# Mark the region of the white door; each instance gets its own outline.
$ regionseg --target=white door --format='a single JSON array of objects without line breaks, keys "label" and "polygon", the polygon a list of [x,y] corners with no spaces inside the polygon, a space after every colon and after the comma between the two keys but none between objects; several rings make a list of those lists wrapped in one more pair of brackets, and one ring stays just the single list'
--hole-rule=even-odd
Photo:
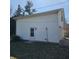
[{"label": "white door", "polygon": [[35,37],[36,39],[34,40],[41,41],[46,41],[47,43],[48,39],[48,28],[44,25],[46,24],[41,24],[40,26],[38,25],[35,31]]}]

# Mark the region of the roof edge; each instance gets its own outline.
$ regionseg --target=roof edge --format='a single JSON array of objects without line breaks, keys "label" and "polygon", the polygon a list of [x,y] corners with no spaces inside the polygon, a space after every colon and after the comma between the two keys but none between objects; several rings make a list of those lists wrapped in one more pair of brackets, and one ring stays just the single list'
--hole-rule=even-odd
[{"label": "roof edge", "polygon": [[64,8],[59,8],[61,9],[55,9],[50,11],[46,11],[41,13],[31,14],[33,15],[21,16],[15,17],[12,19],[17,19],[15,20],[20,19],[21,19],[25,18],[38,16],[43,15],[52,14],[59,13],[57,12],[61,10],[64,11]]}]

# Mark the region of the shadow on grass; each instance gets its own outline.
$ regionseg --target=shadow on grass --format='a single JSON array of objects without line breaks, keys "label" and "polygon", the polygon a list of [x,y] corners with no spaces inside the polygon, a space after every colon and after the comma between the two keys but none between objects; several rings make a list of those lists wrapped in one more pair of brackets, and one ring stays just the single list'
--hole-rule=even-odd
[{"label": "shadow on grass", "polygon": [[10,53],[11,51],[10,55],[18,58],[19,59],[69,59],[69,49],[65,47],[61,47],[56,43],[49,43],[39,42],[25,43],[22,41],[23,42],[19,41],[20,42],[16,41],[18,42],[11,42],[10,47]]}]

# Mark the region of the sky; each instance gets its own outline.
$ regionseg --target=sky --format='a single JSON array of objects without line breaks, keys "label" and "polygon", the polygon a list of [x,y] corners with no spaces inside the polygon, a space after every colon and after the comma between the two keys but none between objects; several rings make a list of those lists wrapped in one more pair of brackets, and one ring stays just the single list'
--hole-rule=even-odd
[{"label": "sky", "polygon": [[[64,8],[64,12],[66,21],[68,24],[69,20],[69,0],[31,0],[33,4],[33,7],[32,8],[36,9],[36,10],[38,13],[52,10],[60,8]],[[12,10],[12,15],[14,13],[17,8],[18,4],[20,4],[23,9],[26,4],[28,0],[10,0],[10,7]]]}]

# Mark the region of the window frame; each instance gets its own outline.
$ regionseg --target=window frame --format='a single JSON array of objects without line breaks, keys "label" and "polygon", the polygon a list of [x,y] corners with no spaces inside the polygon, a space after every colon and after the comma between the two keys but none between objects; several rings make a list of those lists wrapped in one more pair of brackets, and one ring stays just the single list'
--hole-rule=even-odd
[{"label": "window frame", "polygon": [[34,37],[35,36],[34,31],[35,31],[34,28],[30,28],[30,37]]}]

